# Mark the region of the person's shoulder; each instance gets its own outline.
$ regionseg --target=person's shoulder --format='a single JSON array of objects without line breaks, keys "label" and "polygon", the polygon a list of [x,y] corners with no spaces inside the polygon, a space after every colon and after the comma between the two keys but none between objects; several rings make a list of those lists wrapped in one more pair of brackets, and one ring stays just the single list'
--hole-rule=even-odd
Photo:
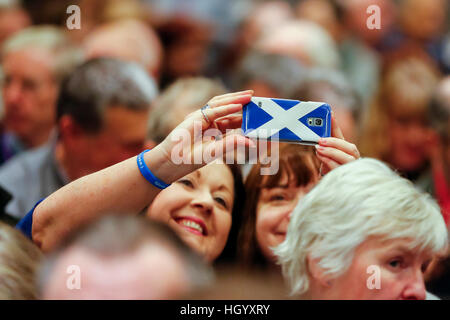
[{"label": "person's shoulder", "polygon": [[46,145],[33,149],[25,151],[4,163],[0,168],[0,182],[1,184],[3,179],[18,178],[31,173],[40,169],[43,164],[51,159],[49,156],[51,149],[50,145],[46,144]]}]

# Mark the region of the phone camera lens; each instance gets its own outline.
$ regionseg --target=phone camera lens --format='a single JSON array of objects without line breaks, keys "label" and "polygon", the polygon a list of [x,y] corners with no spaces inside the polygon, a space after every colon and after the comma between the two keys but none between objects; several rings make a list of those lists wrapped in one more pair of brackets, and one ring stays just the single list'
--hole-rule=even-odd
[{"label": "phone camera lens", "polygon": [[318,126],[322,126],[322,119],[315,119],[315,125]]}]

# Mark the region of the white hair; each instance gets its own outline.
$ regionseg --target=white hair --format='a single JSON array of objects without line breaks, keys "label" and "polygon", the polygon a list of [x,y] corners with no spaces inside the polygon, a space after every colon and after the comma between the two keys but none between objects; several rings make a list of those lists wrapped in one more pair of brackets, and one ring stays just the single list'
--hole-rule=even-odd
[{"label": "white hair", "polygon": [[287,21],[270,29],[265,31],[255,42],[255,48],[264,52],[279,54],[284,54],[298,58],[299,55],[308,60],[303,62],[312,66],[335,69],[339,67],[341,63],[336,43],[326,31],[326,30],[317,24],[306,20],[297,19]]},{"label": "white hair", "polygon": [[82,62],[83,58],[82,52],[80,49],[73,45],[69,38],[63,29],[49,25],[44,25],[38,26],[29,27],[13,35],[6,40],[1,49],[3,57],[12,52],[25,49],[42,48],[54,55],[52,60],[53,70],[52,70],[57,81],[61,80],[72,72],[76,66]]},{"label": "white hair", "polygon": [[302,199],[293,211],[285,240],[274,251],[282,268],[283,275],[291,288],[291,295],[304,294],[309,288],[308,258],[317,259],[319,267],[327,274],[336,277],[343,274],[351,265],[355,248],[371,236],[379,237],[383,240],[404,238],[411,239],[410,247],[437,253],[448,248],[448,236],[446,227],[438,206],[430,196],[417,190],[410,181],[400,177],[380,161],[366,158],[352,162],[335,169],[324,177],[317,186]]}]

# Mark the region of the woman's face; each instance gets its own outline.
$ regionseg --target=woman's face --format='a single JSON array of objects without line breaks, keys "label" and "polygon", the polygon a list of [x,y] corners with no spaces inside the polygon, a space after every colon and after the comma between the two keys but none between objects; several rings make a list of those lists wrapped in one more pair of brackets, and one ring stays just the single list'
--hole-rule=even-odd
[{"label": "woman's face", "polygon": [[166,223],[192,248],[210,262],[216,259],[224,249],[231,226],[234,197],[234,180],[230,169],[225,164],[210,164],[180,179],[159,194],[147,210],[147,217]]},{"label": "woman's face", "polygon": [[[409,239],[398,239],[387,241],[382,241],[378,238],[370,238],[364,242],[356,249],[352,264],[345,274],[336,279],[330,281],[330,287],[326,297],[330,299],[361,299],[365,300],[380,299],[386,300],[403,299],[425,299],[426,294],[423,276],[426,269],[433,256],[427,252],[423,252],[409,249]],[[378,287],[376,282],[378,276]]]},{"label": "woman's face", "polygon": [[275,261],[275,256],[270,248],[278,245],[285,240],[286,234],[291,212],[301,198],[314,187],[318,180],[318,176],[316,173],[307,185],[297,186],[295,181],[289,181],[287,174],[284,174],[280,180],[278,186],[271,188],[262,188],[260,194],[256,210],[256,239],[259,247],[264,256],[270,261]]},{"label": "woman's face", "polygon": [[424,122],[417,119],[405,117],[395,117],[395,115],[390,122],[389,138],[391,142],[390,161],[393,166],[402,171],[413,171],[421,169],[428,159],[428,147],[430,143],[430,131]]}]

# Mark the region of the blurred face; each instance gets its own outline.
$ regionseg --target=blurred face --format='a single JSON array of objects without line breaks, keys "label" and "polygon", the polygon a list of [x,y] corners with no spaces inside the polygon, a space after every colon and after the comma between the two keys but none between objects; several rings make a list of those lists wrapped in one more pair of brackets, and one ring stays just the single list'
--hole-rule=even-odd
[{"label": "blurred face", "polygon": [[156,38],[149,37],[140,30],[124,27],[106,28],[95,33],[85,41],[84,46],[85,54],[87,58],[106,57],[112,57],[124,60],[138,63],[145,67],[148,73],[158,79],[162,57],[160,44]]},{"label": "blurred face", "polygon": [[232,213],[234,198],[234,180],[230,169],[225,164],[210,164],[175,182],[168,188],[160,192],[148,209],[147,216],[153,219],[166,223],[193,249],[210,262],[214,261],[222,252],[226,244],[232,221]]},{"label": "blurred face", "polygon": [[254,91],[254,95],[260,97],[269,97],[271,98],[276,97],[280,97],[280,94],[268,84],[258,80],[252,80],[252,81],[244,86],[244,87]]},{"label": "blurred face", "polygon": [[[345,0],[345,21],[348,28],[354,33],[369,43],[377,43],[385,34],[389,33],[395,20],[395,3],[391,0]],[[367,26],[367,22],[369,17],[373,16],[374,12],[367,13],[367,8],[372,5],[376,5],[379,9],[380,19],[380,29],[369,29]]]},{"label": "blurred face", "polygon": [[285,240],[288,225],[291,213],[297,204],[299,200],[303,198],[314,186],[318,180],[318,176],[316,173],[311,182],[306,185],[297,186],[295,181],[288,181],[288,176],[286,173],[281,179],[279,185],[273,188],[262,188],[256,210],[256,237],[258,245],[266,259],[270,261],[275,261],[275,256],[270,248],[278,245]]},{"label": "blurred face", "polygon": [[[403,299],[425,299],[425,289],[423,275],[432,258],[431,253],[408,249],[411,240],[405,239],[398,239],[386,241],[382,241],[378,238],[370,238],[357,247],[351,266],[343,275],[336,279],[330,281],[331,284],[325,294],[324,298],[329,299],[361,299],[365,300],[380,299],[386,300]],[[369,266],[375,266],[379,267],[380,273],[380,288],[369,289],[367,285],[368,279],[375,273],[366,271]]]},{"label": "blurred face", "polygon": [[3,60],[4,81],[2,86],[5,112],[4,121],[7,129],[16,134],[26,144],[31,148],[42,143],[47,139],[50,132],[54,125],[55,117],[55,106],[58,88],[52,72],[52,55],[48,52],[42,49],[36,48],[31,48],[13,52],[6,55]]},{"label": "blurred face", "polygon": [[140,153],[143,149],[146,137],[146,129],[149,110],[141,110],[137,111],[118,106],[106,109],[103,127],[99,134],[82,134],[81,138],[75,143],[69,147],[68,155],[73,159],[72,163],[76,167],[75,172],[70,175],[72,180],[110,166],[134,156]]},{"label": "blurred face", "polygon": [[[402,24],[405,32],[411,36],[423,40],[427,40],[431,39],[439,34],[443,27],[445,22],[445,16],[447,4],[447,0],[430,0],[426,1],[418,0],[405,0],[402,9]],[[416,22],[420,20],[420,24]]]},{"label": "blurred face", "polygon": [[209,23],[191,19],[186,17],[178,18],[170,20],[164,29],[168,31],[167,35],[170,39],[169,43],[165,46],[165,53],[164,58],[166,71],[171,77],[176,78],[201,74],[205,66],[208,59],[208,51],[212,41],[212,30],[215,28]]},{"label": "blurred face", "polygon": [[29,26],[31,22],[29,17],[25,11],[20,9],[9,9],[5,10],[1,10],[0,15],[0,47],[3,42],[10,36],[15,33]]},{"label": "blurred face", "polygon": [[339,40],[341,36],[342,30],[340,30],[339,22],[334,12],[330,2],[323,0],[308,0],[299,2],[296,9],[299,17],[312,21],[320,25],[326,29],[335,40]]},{"label": "blurred face", "polygon": [[389,137],[391,145],[390,155],[391,159],[390,161],[393,166],[402,171],[413,171],[422,169],[428,159],[428,148],[431,137],[431,132],[427,127],[425,121],[416,118],[403,116],[393,116],[389,123]]},{"label": "blurred face", "polygon": [[250,46],[253,44],[254,40],[264,32],[286,21],[294,18],[291,7],[286,2],[280,1],[269,1],[271,2],[260,3],[252,10],[252,14],[248,16],[248,19],[242,31],[247,45]]}]

